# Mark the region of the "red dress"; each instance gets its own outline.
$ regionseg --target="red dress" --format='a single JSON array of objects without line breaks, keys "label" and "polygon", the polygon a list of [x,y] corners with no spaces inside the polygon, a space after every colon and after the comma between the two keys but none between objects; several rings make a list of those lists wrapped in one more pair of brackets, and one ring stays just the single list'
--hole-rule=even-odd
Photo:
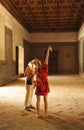
[{"label": "red dress", "polygon": [[41,66],[37,71],[37,81],[36,79],[37,83],[36,81],[36,87],[35,94],[38,95],[43,95],[43,96],[47,95],[50,91],[48,83],[48,77],[47,79],[48,73],[48,65],[44,64],[45,65],[41,65]]}]

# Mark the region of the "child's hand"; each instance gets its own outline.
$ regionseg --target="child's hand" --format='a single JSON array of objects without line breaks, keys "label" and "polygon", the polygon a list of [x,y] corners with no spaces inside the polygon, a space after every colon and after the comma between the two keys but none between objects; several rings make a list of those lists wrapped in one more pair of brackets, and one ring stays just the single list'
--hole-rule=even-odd
[{"label": "child's hand", "polygon": [[50,46],[50,50],[52,53],[52,46]]},{"label": "child's hand", "polygon": [[49,49],[52,53],[52,46],[49,45]]}]

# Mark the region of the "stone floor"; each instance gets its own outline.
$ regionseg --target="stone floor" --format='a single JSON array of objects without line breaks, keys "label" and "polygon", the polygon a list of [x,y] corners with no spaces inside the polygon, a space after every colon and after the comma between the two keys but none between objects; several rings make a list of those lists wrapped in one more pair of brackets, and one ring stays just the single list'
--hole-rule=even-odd
[{"label": "stone floor", "polygon": [[[32,110],[31,112],[26,112],[24,109],[25,89],[25,78],[20,78],[10,83],[0,87],[0,130],[84,130],[84,79],[80,79],[80,77],[78,76],[49,76],[49,82],[51,91],[48,96],[49,110],[49,118],[45,118],[44,115],[43,101],[41,97],[41,110],[40,112],[41,116],[40,118],[36,118],[35,114],[36,112],[36,110]],[[35,94],[33,97],[32,103],[35,107],[36,99]]]}]

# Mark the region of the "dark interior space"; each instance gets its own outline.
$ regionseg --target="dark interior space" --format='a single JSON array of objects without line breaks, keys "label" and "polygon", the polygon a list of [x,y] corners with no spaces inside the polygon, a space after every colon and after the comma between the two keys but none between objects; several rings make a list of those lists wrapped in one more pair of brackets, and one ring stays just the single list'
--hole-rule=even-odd
[{"label": "dark interior space", "polygon": [[[67,74],[77,74],[79,72],[78,67],[78,43],[52,43],[53,51],[50,55],[49,62],[49,74],[52,75]],[[45,53],[49,44],[50,43],[44,43],[46,44],[41,43],[37,43],[33,44],[35,43],[30,44],[32,43],[28,44],[30,43],[26,44],[24,42],[24,54],[25,56],[24,61],[25,67],[26,67],[29,61],[35,58],[37,58],[42,61],[43,64],[44,61]]]}]

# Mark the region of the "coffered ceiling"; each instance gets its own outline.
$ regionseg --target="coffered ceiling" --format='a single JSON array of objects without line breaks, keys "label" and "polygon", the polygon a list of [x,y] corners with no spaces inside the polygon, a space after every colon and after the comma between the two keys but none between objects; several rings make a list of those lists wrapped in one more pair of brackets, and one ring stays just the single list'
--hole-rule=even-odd
[{"label": "coffered ceiling", "polygon": [[0,0],[1,4],[19,21],[30,33],[35,32],[55,32],[72,31],[78,31],[78,30],[83,22],[84,20],[84,0]]}]

